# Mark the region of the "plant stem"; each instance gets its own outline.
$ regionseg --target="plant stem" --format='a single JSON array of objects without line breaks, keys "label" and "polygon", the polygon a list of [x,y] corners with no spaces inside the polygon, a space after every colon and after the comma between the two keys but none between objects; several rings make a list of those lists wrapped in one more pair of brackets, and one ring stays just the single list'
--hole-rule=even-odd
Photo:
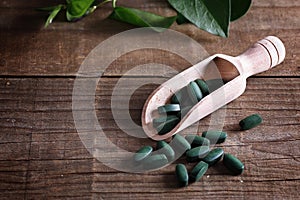
[{"label": "plant stem", "polygon": [[100,7],[107,3],[113,1],[111,0],[106,0],[102,2],[97,5],[96,6],[96,7]]},{"label": "plant stem", "polygon": [[90,8],[88,11],[88,14],[90,14],[96,10],[97,8],[102,6],[107,3],[113,1],[111,0],[106,0],[102,2],[97,5],[94,5],[91,7]]},{"label": "plant stem", "polygon": [[112,0],[112,5],[114,9],[116,6],[116,4],[117,0]]}]

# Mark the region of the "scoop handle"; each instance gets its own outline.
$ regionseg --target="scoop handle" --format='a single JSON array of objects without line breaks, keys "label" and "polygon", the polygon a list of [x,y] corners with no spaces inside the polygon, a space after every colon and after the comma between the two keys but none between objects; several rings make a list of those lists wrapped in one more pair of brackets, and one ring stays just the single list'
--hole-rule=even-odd
[{"label": "scoop handle", "polygon": [[241,64],[240,68],[241,66],[240,72],[244,74],[245,76],[249,77],[249,76],[263,72],[282,63],[285,57],[286,53],[286,51],[283,42],[278,38],[274,36],[269,36],[257,42],[251,47],[243,53],[240,55],[236,57],[240,62]]}]

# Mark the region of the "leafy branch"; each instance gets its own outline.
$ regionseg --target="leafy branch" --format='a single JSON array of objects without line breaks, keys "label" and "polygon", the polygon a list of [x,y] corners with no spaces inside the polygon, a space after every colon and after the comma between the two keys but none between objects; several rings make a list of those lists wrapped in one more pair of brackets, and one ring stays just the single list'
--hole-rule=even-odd
[{"label": "leafy branch", "polygon": [[179,24],[191,23],[200,29],[204,30],[212,34],[224,37],[228,37],[229,33],[230,22],[238,19],[247,13],[251,5],[251,0],[168,0],[168,2],[177,13],[177,15],[169,17],[163,16],[137,9],[117,6],[117,0],[66,0],[66,4],[61,4],[54,6],[38,9],[49,12],[49,15],[45,23],[45,27],[49,26],[60,11],[65,11],[67,20],[71,22],[77,21],[84,17],[89,15],[97,9],[108,3],[111,3],[113,10],[109,17],[109,18],[141,27],[150,27],[156,31],[162,31],[162,28],[169,28],[175,21]]}]

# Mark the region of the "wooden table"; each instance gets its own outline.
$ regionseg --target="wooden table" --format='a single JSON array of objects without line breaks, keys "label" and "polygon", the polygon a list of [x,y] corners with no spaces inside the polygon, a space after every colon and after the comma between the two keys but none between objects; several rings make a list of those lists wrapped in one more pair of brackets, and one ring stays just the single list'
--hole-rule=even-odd
[{"label": "wooden table", "polygon": [[[205,198],[214,199],[299,199],[300,175],[299,154],[300,102],[300,0],[254,0],[252,8],[246,16],[232,24],[229,38],[225,39],[210,35],[190,25],[181,26],[173,25],[172,29],[183,33],[200,43],[210,54],[223,53],[230,55],[237,55],[246,49],[253,43],[269,35],[276,35],[282,39],[287,49],[287,54],[284,63],[269,71],[250,78],[245,94],[227,106],[224,130],[228,132],[228,140],[220,146],[227,152],[233,153],[245,163],[246,169],[242,176],[231,176],[221,164],[210,168],[202,180],[185,188],[177,188],[174,173],[175,164],[186,160],[182,159],[160,170],[141,174],[125,173],[109,168],[97,160],[86,150],[77,133],[72,114],[72,93],[77,71],[84,59],[94,47],[111,36],[134,27],[126,24],[104,19],[112,10],[109,6],[97,11],[91,16],[77,23],[66,23],[63,16],[59,16],[55,23],[46,29],[42,28],[46,14],[34,11],[34,8],[51,5],[51,1],[22,1],[12,0],[0,2],[0,114],[0,199],[163,199]],[[95,98],[95,105],[100,122],[112,142],[129,151],[135,151],[144,144],[156,144],[148,139],[139,139],[126,135],[114,122],[110,106],[110,100],[113,88],[123,74],[136,65],[155,62],[172,66],[179,71],[189,67],[189,63],[168,52],[151,50],[143,50],[124,55],[112,64],[101,79]],[[173,15],[166,1],[151,0],[143,1],[120,1],[120,4],[138,7],[164,15]],[[156,86],[150,85],[141,88],[133,95],[130,112],[134,120],[138,123],[144,101]],[[239,120],[252,113],[259,113],[264,118],[264,123],[255,129],[243,132],[238,131],[236,126]],[[208,117],[200,122],[199,132],[206,129],[210,122]],[[130,77],[131,79],[152,78],[150,74],[145,73],[144,77]],[[170,76],[166,73],[157,76],[166,79]]]}]

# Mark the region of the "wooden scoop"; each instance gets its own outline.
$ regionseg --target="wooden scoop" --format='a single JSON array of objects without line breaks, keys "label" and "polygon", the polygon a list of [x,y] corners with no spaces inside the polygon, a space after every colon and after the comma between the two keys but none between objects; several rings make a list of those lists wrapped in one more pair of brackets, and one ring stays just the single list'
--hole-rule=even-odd
[{"label": "wooden scoop", "polygon": [[[246,79],[250,76],[263,72],[283,62],[286,53],[285,48],[282,42],[279,38],[273,36],[269,36],[264,39],[259,41],[242,54],[236,57],[219,54],[213,55],[178,74],[158,87],[148,98],[143,108],[142,117],[142,127],[147,135],[154,140],[164,140],[179,132],[208,115],[237,98],[245,91],[246,85]],[[189,111],[181,120],[173,130],[163,135],[158,135],[157,131],[153,126],[152,122],[154,118],[157,118],[156,112],[158,107],[167,104],[170,100],[170,98],[175,92],[184,87],[191,81],[198,79],[210,80],[218,78],[218,76],[225,81],[229,81],[227,83],[206,96],[189,110]]]}]

